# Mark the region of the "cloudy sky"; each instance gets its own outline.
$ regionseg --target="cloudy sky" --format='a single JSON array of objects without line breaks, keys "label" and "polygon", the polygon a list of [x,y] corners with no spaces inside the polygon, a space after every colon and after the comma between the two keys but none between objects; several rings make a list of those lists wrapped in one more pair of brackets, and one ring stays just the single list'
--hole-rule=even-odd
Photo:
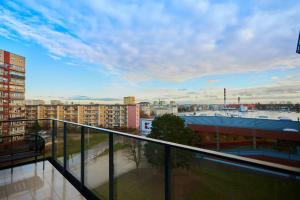
[{"label": "cloudy sky", "polygon": [[222,102],[224,86],[226,87],[230,101],[236,102],[239,95],[243,102],[258,102],[283,101],[300,102],[300,55],[295,53],[300,27],[300,1],[278,0],[237,1],[179,0],[168,1],[156,0],[126,0],[122,1],[108,0],[99,1],[89,0],[66,1],[62,0],[41,1],[33,0],[18,0],[10,1],[0,0],[0,48],[26,57],[26,98],[35,99],[78,99],[87,97],[103,100],[115,100],[127,95],[134,95],[140,100],[166,99],[186,103],[215,103]]}]

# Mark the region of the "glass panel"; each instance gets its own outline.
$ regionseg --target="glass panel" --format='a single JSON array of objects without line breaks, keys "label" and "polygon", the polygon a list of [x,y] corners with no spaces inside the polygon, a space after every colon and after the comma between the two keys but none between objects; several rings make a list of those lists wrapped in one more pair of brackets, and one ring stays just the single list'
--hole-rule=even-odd
[{"label": "glass panel", "polygon": [[[144,142],[140,140],[119,136],[114,135],[114,147],[115,185],[114,183],[115,198],[116,200],[120,199],[125,200],[141,200],[139,199],[148,200],[160,200],[164,199],[164,146],[159,145],[154,143]],[[108,189],[107,185],[102,189]]]},{"label": "glass panel", "polygon": [[[269,130],[265,129],[266,127],[270,127],[271,120],[251,119],[244,119],[231,117],[222,119],[223,120],[230,120],[234,122],[233,120],[238,120],[239,124],[226,124],[226,126],[198,126],[194,132],[200,136],[199,147],[204,148],[221,151],[226,153],[263,160],[276,163],[293,166],[300,167],[300,143],[296,137],[295,137],[297,133],[287,131]],[[244,128],[246,127],[257,127],[255,128]]]},{"label": "glass panel", "polygon": [[[1,124],[0,137],[0,155],[3,161],[4,159],[4,157],[11,153],[11,138],[5,136],[9,135],[9,128],[8,128],[10,123],[2,122],[0,122]],[[1,161],[0,166],[5,165]]]},{"label": "glass panel", "polygon": [[80,166],[81,168],[81,152],[80,154],[81,146],[81,126],[71,124],[67,124],[67,159],[68,165],[67,163],[68,171],[80,180],[80,175],[81,171]]},{"label": "glass panel", "polygon": [[39,120],[39,125],[41,129],[40,128],[39,134],[43,139],[44,137],[45,143],[45,156],[48,157],[53,156],[51,155],[52,153],[52,120]]},{"label": "glass panel", "polygon": [[294,177],[284,176],[277,173],[269,173],[264,170],[234,163],[225,160],[221,160],[213,157],[205,156],[180,149],[172,148],[171,152],[172,158],[172,198],[175,200],[187,200],[210,199],[257,199],[298,199],[300,194],[299,190],[300,186],[300,180]]},{"label": "glass panel", "polygon": [[[36,158],[43,158],[44,153],[43,148],[44,143],[43,139],[45,139],[47,134],[49,134],[45,132],[46,128],[43,129],[40,125],[41,121],[34,120],[30,121],[24,121],[20,120],[20,121],[9,122],[1,123],[0,131],[3,137],[4,138],[0,138],[0,157],[1,155],[0,161],[0,165],[3,166],[14,164],[18,164],[34,160],[36,156]],[[6,162],[11,160],[12,157],[12,162]],[[49,127],[48,130],[52,130]],[[35,135],[40,135],[36,137]],[[44,122],[47,123],[47,121]]]},{"label": "glass panel", "polygon": [[64,137],[63,122],[60,122],[56,121],[56,130],[55,147],[55,158],[63,167],[64,163]]},{"label": "glass panel", "polygon": [[198,135],[199,139],[199,146],[202,148],[204,148],[212,150],[217,150],[218,146],[217,141],[217,128],[215,127],[208,127],[210,128],[205,127],[203,128],[200,129],[202,130],[197,130],[194,132]]},{"label": "glass panel", "polygon": [[109,150],[109,139],[108,134],[98,130],[87,128],[85,130],[85,186],[91,190],[98,198],[103,199],[107,199],[108,195],[108,191],[101,189],[103,185],[108,185],[109,177],[109,158],[108,154]]},{"label": "glass panel", "polygon": [[45,140],[45,157],[47,157],[51,156],[52,150],[52,121],[50,120],[39,120],[32,123],[27,123],[26,130],[26,132],[30,133],[36,133]]}]

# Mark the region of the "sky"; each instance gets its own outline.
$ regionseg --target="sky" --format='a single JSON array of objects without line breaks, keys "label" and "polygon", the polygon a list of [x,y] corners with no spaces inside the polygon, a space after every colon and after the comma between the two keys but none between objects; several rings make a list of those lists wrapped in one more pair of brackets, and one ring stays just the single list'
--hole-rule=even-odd
[{"label": "sky", "polygon": [[35,0],[0,0],[0,48],[26,57],[26,99],[42,99],[83,100],[117,102],[124,96],[135,96],[139,101],[174,100],[180,103],[223,103],[223,88],[227,88],[228,103],[237,103],[237,97],[241,97],[242,103],[296,102],[300,102],[300,55],[295,53],[300,27],[300,1],[296,0],[251,0],[247,1],[199,0],[175,0],[171,1],[157,0],[105,0],[101,1],[91,0],[66,1],[62,0],[41,1]]}]

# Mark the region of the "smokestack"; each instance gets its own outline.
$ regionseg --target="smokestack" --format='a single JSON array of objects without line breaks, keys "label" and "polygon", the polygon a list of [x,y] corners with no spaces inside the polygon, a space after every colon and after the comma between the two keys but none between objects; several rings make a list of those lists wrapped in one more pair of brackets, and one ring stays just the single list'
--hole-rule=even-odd
[{"label": "smokestack", "polygon": [[238,97],[238,105],[240,105],[240,97]]},{"label": "smokestack", "polygon": [[224,108],[226,108],[226,88],[224,88]]}]

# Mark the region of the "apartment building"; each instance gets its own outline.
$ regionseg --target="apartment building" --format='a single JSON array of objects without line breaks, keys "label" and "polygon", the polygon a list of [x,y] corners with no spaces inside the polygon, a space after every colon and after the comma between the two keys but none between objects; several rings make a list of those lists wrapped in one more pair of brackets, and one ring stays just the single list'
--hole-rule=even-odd
[{"label": "apartment building", "polygon": [[140,112],[139,107],[139,105],[128,105],[127,108],[127,117],[128,115],[127,126],[129,128],[139,128],[140,119],[139,116]]},{"label": "apartment building", "polygon": [[59,116],[63,119],[67,121],[70,121],[79,123],[83,123],[83,119],[82,121],[83,115],[82,117],[83,113],[82,107],[80,107],[77,105],[67,105],[61,106],[57,105],[58,109],[62,109],[64,110],[59,110],[59,113],[63,112],[63,116]]},{"label": "apartment building", "polygon": [[43,105],[26,105],[26,115],[27,119],[48,118],[54,118],[94,126],[109,128],[139,128],[139,105],[129,105],[117,104],[113,105],[93,104],[86,104],[84,105],[80,104],[62,105],[58,105],[47,104]]},{"label": "apartment building", "polygon": [[[0,104],[0,120],[9,120],[24,119],[25,117],[25,58],[19,55],[2,50],[0,50],[0,97],[1,95]],[[21,122],[16,122],[12,123],[2,123],[0,130],[0,135],[19,134],[25,133],[25,125]]]},{"label": "apartment building", "polygon": [[25,100],[25,104],[28,105],[44,105],[45,103],[45,101],[43,100]]},{"label": "apartment building", "polygon": [[115,105],[105,105],[104,110],[105,110],[104,117],[104,124],[101,124],[99,125],[107,128],[128,127],[128,106],[126,105],[121,105],[117,104]]},{"label": "apartment building", "polygon": [[146,115],[142,117],[149,116],[147,117],[151,116],[151,106],[150,102],[140,102],[139,104],[138,102],[140,109],[140,111],[144,114],[142,115]]},{"label": "apartment building", "polygon": [[135,97],[133,96],[128,96],[123,98],[123,103],[126,105],[136,104],[135,99]]},{"label": "apartment building", "polygon": [[178,107],[175,101],[170,101],[170,104],[168,104],[164,101],[155,101],[152,106],[151,109],[155,117],[156,116],[161,116],[165,114],[169,114],[178,115]]}]

